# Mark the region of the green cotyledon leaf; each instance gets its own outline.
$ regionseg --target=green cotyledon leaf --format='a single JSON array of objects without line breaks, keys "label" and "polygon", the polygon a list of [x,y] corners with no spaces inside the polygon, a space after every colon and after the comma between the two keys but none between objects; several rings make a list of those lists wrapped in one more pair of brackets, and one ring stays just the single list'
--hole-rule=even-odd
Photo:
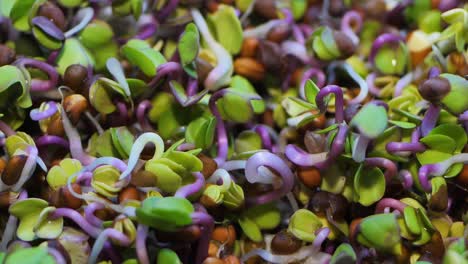
[{"label": "green cotyledon leaf", "polygon": [[154,228],[164,231],[173,231],[178,228],[192,224],[191,214],[195,211],[193,205],[187,199],[178,197],[166,197],[162,198],[156,197],[149,197],[144,200],[141,207],[136,209],[136,215],[139,222]]},{"label": "green cotyledon leaf", "polygon": [[208,19],[213,26],[214,31],[215,30],[218,42],[231,54],[233,55],[237,54],[240,50],[242,46],[243,38],[243,32],[241,24],[239,19],[236,14],[235,9],[231,6],[221,4],[213,15],[208,15]]},{"label": "green cotyledon leaf", "polygon": [[166,62],[166,60],[162,54],[154,49],[152,49],[148,43],[142,40],[132,39],[123,46],[121,50],[124,56],[129,60],[131,64],[135,65],[142,70],[144,74],[151,77],[156,75],[157,67],[162,64]]}]

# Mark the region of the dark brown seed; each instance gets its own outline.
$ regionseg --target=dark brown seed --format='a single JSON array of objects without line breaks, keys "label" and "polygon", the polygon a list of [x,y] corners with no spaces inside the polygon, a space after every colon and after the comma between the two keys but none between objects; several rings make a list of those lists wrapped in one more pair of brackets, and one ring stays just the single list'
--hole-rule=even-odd
[{"label": "dark brown seed", "polygon": [[268,32],[267,36],[267,40],[278,43],[280,43],[286,39],[288,38],[291,33],[291,28],[288,23],[281,23],[281,24],[273,28]]},{"label": "dark brown seed", "polygon": [[234,72],[249,79],[253,81],[260,81],[264,78],[265,74],[265,69],[264,65],[253,58],[247,57],[243,58],[237,58],[234,62]]},{"label": "dark brown seed", "polygon": [[37,16],[42,16],[47,18],[52,22],[60,29],[63,31],[66,29],[66,20],[64,15],[61,9],[54,4],[48,1],[47,1],[39,7],[37,14]]},{"label": "dark brown seed", "polygon": [[11,202],[11,195],[10,191],[5,191],[0,193],[0,208],[8,208],[10,206]]},{"label": "dark brown seed", "polygon": [[241,57],[254,57],[256,53],[258,48],[259,42],[257,38],[250,37],[243,39],[243,42],[241,50]]},{"label": "dark brown seed", "polygon": [[362,221],[362,218],[356,218],[352,220],[349,226],[349,239],[353,242],[355,242],[355,239],[359,231],[359,225]]},{"label": "dark brown seed", "polygon": [[346,7],[342,0],[330,0],[329,3],[329,11],[331,15],[336,16],[342,15],[346,9]]},{"label": "dark brown seed", "polygon": [[468,165],[465,164],[463,167],[462,171],[460,173],[456,178],[457,182],[465,186],[468,186]]},{"label": "dark brown seed", "polygon": [[197,225],[192,225],[185,227],[175,232],[169,232],[157,231],[157,235],[158,239],[159,240],[163,242],[191,242],[196,241],[200,238],[201,234],[201,230],[199,226]]},{"label": "dark brown seed", "polygon": [[451,89],[449,81],[447,79],[440,77],[435,77],[427,80],[421,85],[419,86],[418,90],[422,97],[428,101],[435,103],[440,101],[441,100],[449,93]]},{"label": "dark brown seed", "polygon": [[365,1],[364,8],[366,15],[367,16],[378,19],[384,17],[384,16],[387,11],[386,9],[387,9],[386,5],[385,0],[373,0],[371,1]]},{"label": "dark brown seed", "polygon": [[[242,252],[247,253],[257,248],[265,248],[265,243],[264,241],[260,242],[254,242],[250,240],[245,239],[243,242],[242,246],[243,248]],[[243,263],[248,264],[255,264],[260,263],[261,258],[258,256],[253,256]]]},{"label": "dark brown seed", "polygon": [[207,156],[203,154],[199,154],[198,157],[202,162],[203,164],[203,168],[201,172],[206,180],[208,178],[216,171],[217,167],[217,163],[212,158]]},{"label": "dark brown seed", "polygon": [[27,160],[28,155],[14,155],[8,162],[4,170],[1,178],[3,182],[7,185],[12,185],[16,183],[19,179],[21,175],[22,170]]},{"label": "dark brown seed", "polygon": [[432,194],[430,199],[429,200],[429,208],[434,211],[438,212],[442,212],[446,210],[448,205],[448,194],[447,185],[442,185],[435,194]]},{"label": "dark brown seed", "polygon": [[51,135],[59,136],[63,136],[65,135],[65,131],[63,126],[62,119],[60,114],[55,114],[57,115],[52,116],[49,123],[48,124],[47,129],[47,133]]},{"label": "dark brown seed", "polygon": [[322,215],[332,214],[330,215],[336,220],[340,220],[344,218],[348,209],[349,204],[345,197],[339,194],[335,194],[323,191],[318,192],[314,193],[310,201],[309,205],[309,209],[317,214]]},{"label": "dark brown seed", "polygon": [[309,188],[315,188],[319,186],[320,186],[321,180],[321,176],[320,172],[317,168],[313,167],[299,167],[297,170],[297,175],[300,180],[303,184]]},{"label": "dark brown seed", "polygon": [[10,64],[14,61],[16,55],[15,50],[12,49],[5,45],[0,45],[0,66],[2,66]]},{"label": "dark brown seed", "polygon": [[256,0],[255,3],[254,8],[254,12],[261,16],[265,18],[272,19],[274,19],[278,17],[276,5],[276,1],[274,0]]},{"label": "dark brown seed", "polygon": [[85,97],[80,94],[73,94],[66,97],[63,102],[63,107],[65,111],[68,115],[72,124],[76,125],[78,122],[82,113],[86,111],[88,107],[88,103]]},{"label": "dark brown seed", "polygon": [[87,75],[88,73],[86,67],[83,66],[78,64],[73,64],[73,65],[68,66],[64,74],[64,84],[74,90],[75,92],[80,93],[84,90],[84,86],[87,79]]},{"label": "dark brown seed", "polygon": [[277,43],[269,41],[260,41],[257,54],[257,60],[263,64],[268,70],[278,73],[281,69],[281,58],[282,52],[281,48]]},{"label": "dark brown seed", "polygon": [[214,67],[207,61],[199,57],[197,57],[196,61],[197,69],[197,73],[200,80],[202,82],[206,79],[209,74],[213,69]]},{"label": "dark brown seed", "polygon": [[347,58],[354,54],[355,50],[356,50],[356,46],[352,41],[347,35],[340,31],[334,31],[333,34],[335,41],[343,59]]},{"label": "dark brown seed", "polygon": [[273,253],[283,255],[288,255],[293,253],[300,249],[301,245],[302,247],[302,242],[293,235],[285,230],[281,231],[275,235],[271,242],[271,248]]},{"label": "dark brown seed", "polygon": [[141,170],[133,174],[132,175],[131,180],[131,184],[137,187],[151,187],[155,185],[156,181],[156,175],[155,175],[151,172],[143,170]]},{"label": "dark brown seed", "polygon": [[440,233],[441,232],[435,231],[431,237],[431,241],[422,246],[421,247],[421,256],[419,260],[423,260],[428,261],[432,263],[441,263],[440,260],[444,258],[443,257],[445,253],[445,248],[443,239]]},{"label": "dark brown seed", "polygon": [[120,203],[121,203],[127,200],[139,200],[140,194],[139,196],[139,191],[134,187],[130,186],[125,188],[120,191],[118,196],[119,202]]},{"label": "dark brown seed", "polygon": [[[48,200],[51,204],[52,205],[56,207],[65,207],[70,208],[75,210],[80,208],[82,204],[82,200],[72,195],[69,190],[67,186],[63,186],[56,190],[53,190],[49,189],[48,196]],[[81,194],[81,187],[78,183],[73,183],[71,187],[76,193]]]}]

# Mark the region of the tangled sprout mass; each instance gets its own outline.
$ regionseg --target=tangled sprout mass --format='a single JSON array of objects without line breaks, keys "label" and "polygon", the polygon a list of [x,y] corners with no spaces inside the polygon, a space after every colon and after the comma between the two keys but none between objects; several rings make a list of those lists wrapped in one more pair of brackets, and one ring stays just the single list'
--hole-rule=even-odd
[{"label": "tangled sprout mass", "polygon": [[300,263],[312,264],[385,263],[468,263],[468,144],[468,3],[458,0],[65,0],[0,0],[0,262],[8,264],[27,263],[223,264]]}]

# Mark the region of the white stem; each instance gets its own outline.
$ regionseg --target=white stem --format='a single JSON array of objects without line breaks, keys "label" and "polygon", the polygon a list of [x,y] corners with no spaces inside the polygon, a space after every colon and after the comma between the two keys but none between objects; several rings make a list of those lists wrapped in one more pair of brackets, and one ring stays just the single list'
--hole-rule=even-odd
[{"label": "white stem", "polygon": [[77,18],[81,19],[80,23],[75,26],[71,29],[64,33],[65,38],[69,38],[80,31],[88,25],[88,24],[92,19],[94,15],[94,11],[93,8],[89,7],[87,8],[81,9],[77,14]]}]

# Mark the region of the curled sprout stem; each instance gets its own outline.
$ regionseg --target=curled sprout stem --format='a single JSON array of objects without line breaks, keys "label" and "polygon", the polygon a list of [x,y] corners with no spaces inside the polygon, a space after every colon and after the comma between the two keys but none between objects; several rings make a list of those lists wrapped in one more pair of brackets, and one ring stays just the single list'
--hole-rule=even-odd
[{"label": "curled sprout stem", "polygon": [[103,221],[94,215],[95,211],[97,210],[104,209],[105,207],[103,204],[95,202],[93,202],[85,207],[84,212],[86,220],[91,224],[97,227],[102,227]]},{"label": "curled sprout stem", "polygon": [[399,211],[401,213],[403,213],[404,209],[407,205],[400,201],[392,198],[383,198],[378,202],[376,206],[375,213],[378,214],[383,213],[385,210],[385,208],[388,208]]},{"label": "curled sprout stem", "polygon": [[231,76],[233,72],[233,63],[231,55],[218,43],[213,38],[203,17],[200,12],[196,9],[190,9],[193,19],[199,30],[204,39],[217,58],[217,65],[211,71],[206,78],[204,82],[204,86],[209,90],[213,91],[218,89],[225,85],[229,84]]},{"label": "curled sprout stem", "polygon": [[221,115],[216,105],[216,101],[221,98],[226,94],[225,90],[215,92],[210,98],[209,107],[212,113],[216,119],[217,143],[218,149],[217,157],[214,159],[219,166],[223,164],[226,161],[228,153],[228,141],[227,134],[224,122],[221,117]]},{"label": "curled sprout stem", "polygon": [[325,85],[326,81],[326,77],[324,72],[321,70],[317,68],[310,68],[303,73],[302,78],[300,84],[300,88],[299,92],[301,97],[306,100],[305,93],[305,85],[307,81],[313,77],[317,78],[315,83],[317,87],[321,88]]},{"label": "curled sprout stem", "polygon": [[461,163],[468,164],[468,153],[461,153],[457,154],[446,160],[438,163],[432,164],[423,165],[419,170],[418,175],[420,183],[422,187],[426,192],[430,192],[432,188],[429,178],[431,176],[442,176],[453,164],[457,163]]},{"label": "curled sprout stem", "polygon": [[426,149],[425,145],[419,142],[420,134],[420,128],[418,127],[413,130],[411,137],[411,142],[390,142],[386,145],[386,149],[389,153],[394,154],[398,154],[407,152],[414,153],[422,152],[426,150]]},{"label": "curled sprout stem", "polygon": [[316,236],[313,242],[313,246],[319,251],[323,243],[327,238],[331,231],[328,227],[323,227],[314,232]]},{"label": "curled sprout stem", "polygon": [[398,43],[403,40],[401,37],[392,33],[385,33],[378,36],[373,43],[371,49],[369,56],[369,61],[374,64],[375,57],[380,49],[381,48],[385,45],[393,43]]},{"label": "curled sprout stem", "polygon": [[187,198],[191,195],[195,194],[201,190],[205,184],[205,180],[203,175],[199,172],[195,172],[191,174],[195,176],[195,182],[192,183],[184,186],[178,189],[174,196],[177,197]]},{"label": "curled sprout stem", "polygon": [[98,237],[102,230],[99,228],[89,223],[78,211],[68,208],[57,208],[48,216],[52,219],[56,219],[62,217],[66,217],[73,221],[74,222],[84,231],[89,235],[94,238]]},{"label": "curled sprout stem", "polygon": [[67,262],[63,256],[58,250],[54,248],[48,247],[48,254],[54,257],[55,261],[56,264],[66,264]]},{"label": "curled sprout stem", "polygon": [[[341,21],[341,31],[347,35],[352,41],[355,45],[359,45],[359,38],[356,34],[355,32],[361,31],[360,30],[362,26],[362,19],[360,15],[357,11],[352,10],[345,13],[342,20]],[[352,26],[354,23],[355,29],[355,31]]]},{"label": "curled sprout stem", "polygon": [[164,143],[162,139],[158,134],[151,132],[146,132],[138,137],[135,141],[132,147],[126,170],[120,175],[119,179],[122,180],[128,177],[133,170],[137,164],[142,151],[147,144],[150,143],[154,144],[155,148],[155,152],[152,159],[157,159],[163,156],[164,150]]},{"label": "curled sprout stem", "polygon": [[403,187],[406,188],[411,188],[413,185],[413,179],[411,173],[407,170],[402,170],[399,172],[399,176],[402,181]]},{"label": "curled sprout stem", "polygon": [[55,145],[60,146],[64,148],[68,148],[69,146],[69,142],[61,137],[52,135],[43,135],[35,140],[35,143],[38,148],[47,146],[51,145]]},{"label": "curled sprout stem", "polygon": [[428,109],[425,114],[420,127],[422,136],[427,136],[432,129],[434,128],[437,123],[438,118],[440,114],[441,108],[441,107],[431,103]]},{"label": "curled sprout stem", "polygon": [[406,74],[401,78],[399,79],[395,85],[394,92],[394,97],[400,96],[405,88],[409,85],[410,85],[413,79],[413,76],[416,75],[412,72],[410,72]]},{"label": "curled sprout stem", "polygon": [[217,184],[220,179],[222,181],[221,188],[223,192],[229,191],[228,190],[231,185],[232,180],[230,174],[224,169],[217,169],[208,179],[207,181],[208,183]]},{"label": "curled sprout stem", "polygon": [[286,146],[285,153],[286,157],[292,162],[297,165],[302,166],[314,166],[318,168],[322,168],[323,164],[327,160],[328,152],[324,152],[312,154],[306,152],[295,145],[291,144],[290,144]]},{"label": "curled sprout stem", "polygon": [[365,165],[370,166],[374,166],[385,169],[385,171],[384,175],[387,182],[387,183],[390,182],[393,177],[397,175],[398,171],[396,164],[392,161],[388,159],[379,157],[375,157],[377,158],[366,158],[365,161]]},{"label": "curled sprout stem", "polygon": [[143,131],[149,131],[153,130],[148,120],[145,115],[147,111],[149,111],[152,107],[151,102],[148,100],[143,100],[138,106],[137,108],[136,115],[138,121]]},{"label": "curled sprout stem", "polygon": [[358,95],[354,98],[350,100],[349,101],[350,104],[355,104],[362,103],[367,97],[369,92],[369,88],[367,82],[357,73],[354,70],[349,64],[343,62],[342,66],[351,78],[356,82],[357,82],[360,87],[360,91]]},{"label": "curled sprout stem", "polygon": [[292,190],[294,183],[294,176],[285,161],[280,158],[274,154],[267,152],[260,152],[256,153],[248,159],[246,164],[245,173],[247,180],[251,183],[259,182],[268,181],[268,179],[261,179],[267,174],[260,175],[259,171],[260,167],[266,167],[270,168],[274,170],[279,174],[282,179],[282,183],[279,189],[271,191],[271,192],[257,196],[247,198],[247,203],[251,205],[260,204],[264,204],[279,199],[285,195]]},{"label": "curled sprout stem", "polygon": [[56,69],[52,66],[45,62],[29,58],[21,58],[14,63],[21,68],[30,67],[36,68],[44,72],[49,76],[49,80],[32,79],[31,82],[31,92],[44,92],[49,90],[53,88],[57,85],[59,79],[59,75]]},{"label": "curled sprout stem", "polygon": [[28,146],[26,150],[26,154],[29,155],[23,168],[19,179],[18,182],[11,187],[12,191],[17,192],[21,189],[26,182],[32,175],[36,167],[38,156],[38,151],[36,147],[32,146]]},{"label": "curled sprout stem", "polygon": [[113,228],[107,228],[98,235],[94,244],[90,255],[88,259],[88,263],[93,263],[91,264],[97,263],[97,261],[99,254],[104,246],[104,243],[110,238],[116,240],[123,246],[129,246],[131,243],[131,241],[126,235],[119,231]]},{"label": "curled sprout stem", "polygon": [[338,123],[342,123],[344,119],[344,102],[343,93],[342,89],[338,86],[334,85],[328,85],[324,87],[323,87],[316,96],[316,104],[321,112],[325,112],[327,107],[325,101],[325,97],[331,94],[335,94],[335,122]]}]

